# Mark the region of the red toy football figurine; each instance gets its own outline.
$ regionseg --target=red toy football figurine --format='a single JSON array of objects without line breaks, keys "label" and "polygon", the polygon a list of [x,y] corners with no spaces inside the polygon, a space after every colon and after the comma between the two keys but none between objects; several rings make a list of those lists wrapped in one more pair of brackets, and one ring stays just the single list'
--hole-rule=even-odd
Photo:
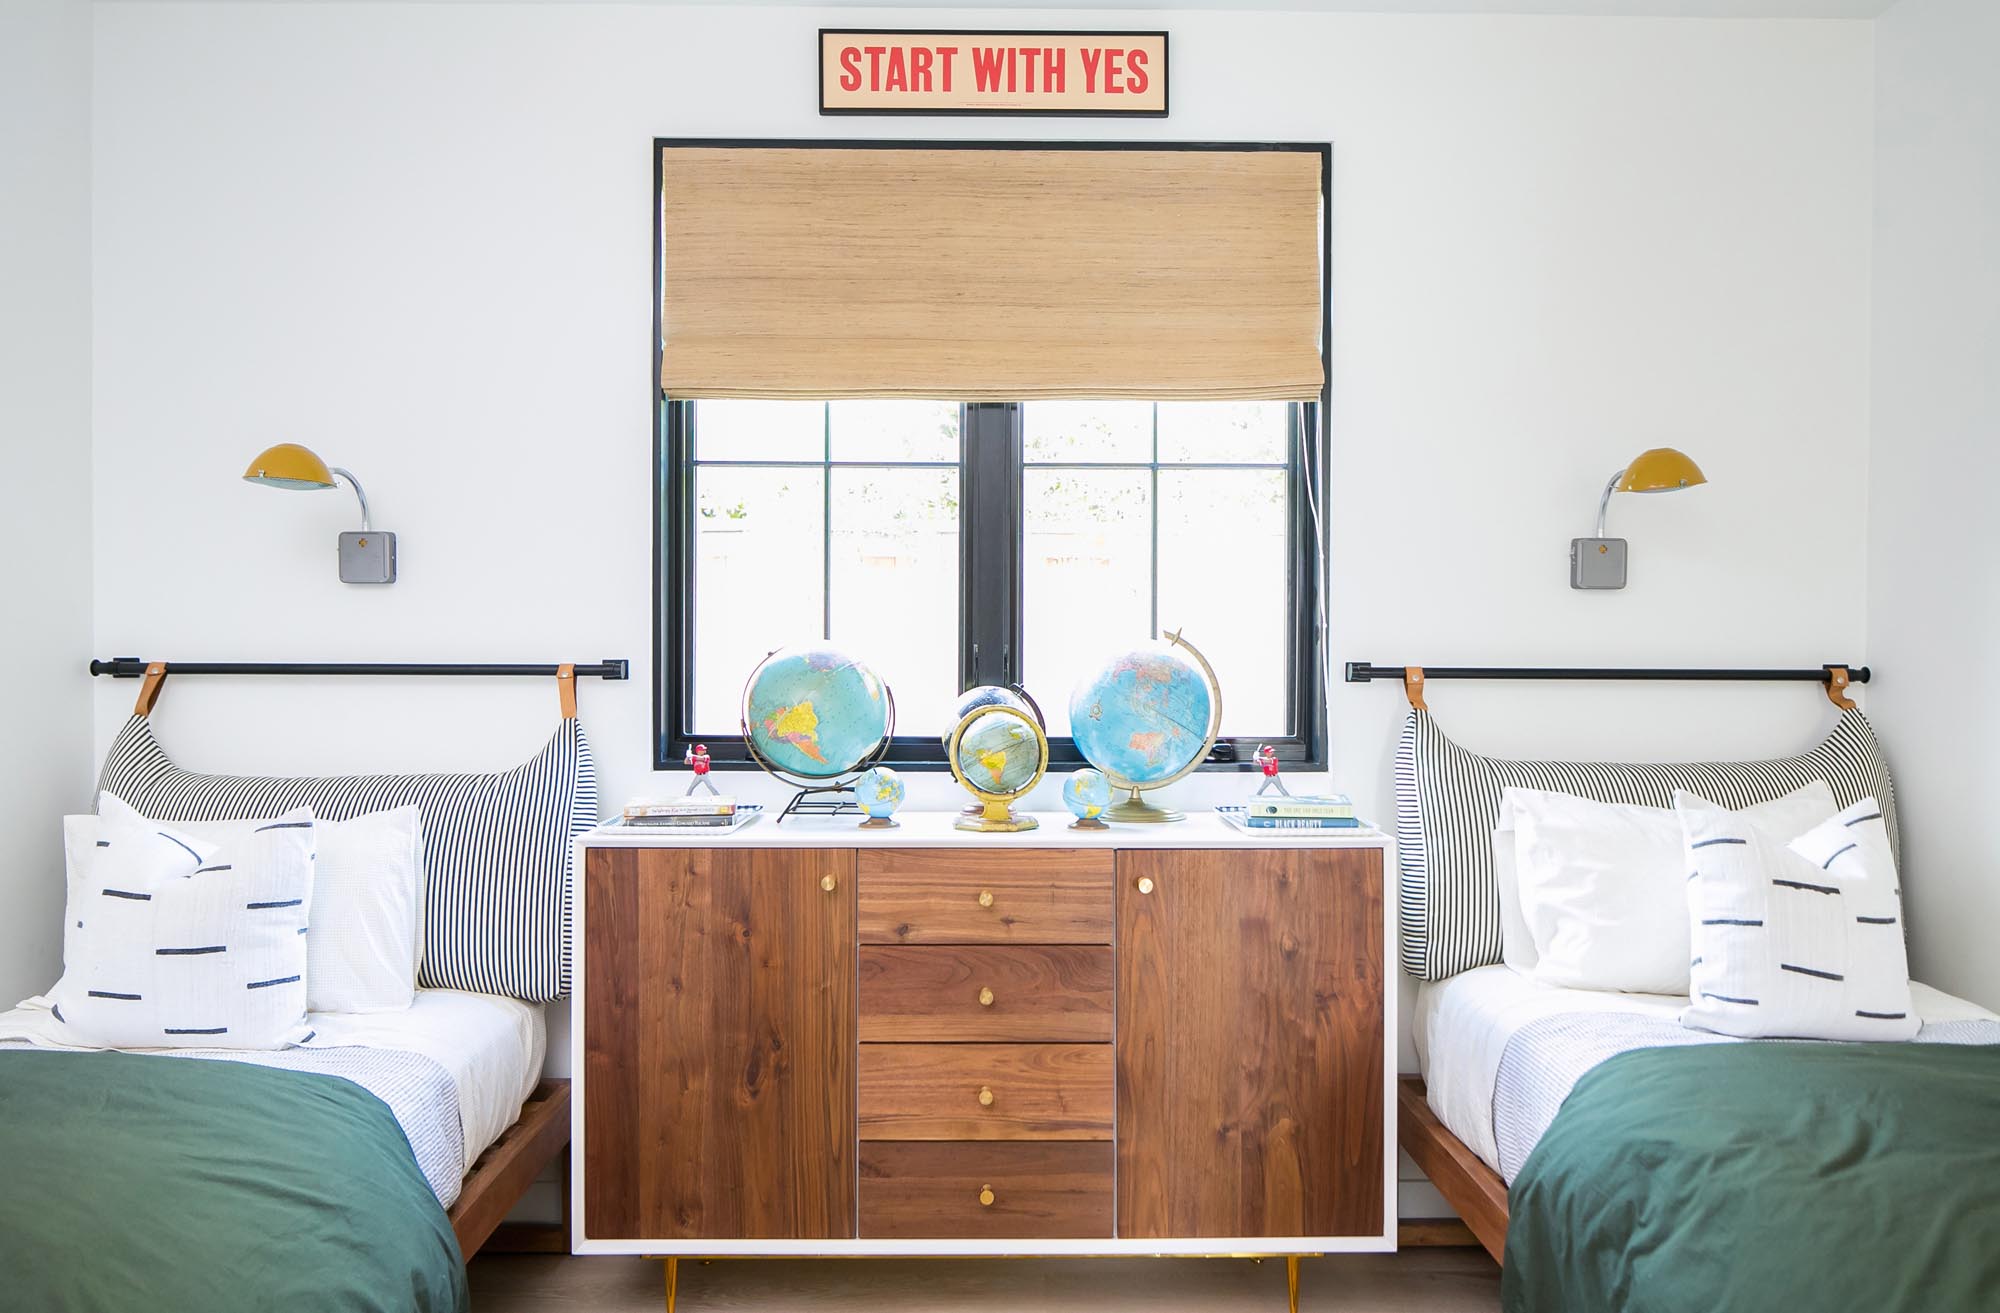
[{"label": "red toy football figurine", "polygon": [[692,769],[694,776],[684,796],[693,794],[697,788],[705,788],[713,795],[719,796],[718,791],[708,777],[711,767],[710,756],[705,744],[695,744],[688,750],[683,762]]},{"label": "red toy football figurine", "polygon": [[1279,795],[1287,797],[1291,796],[1279,777],[1279,761],[1276,749],[1269,745],[1260,745],[1255,756],[1264,778],[1259,788],[1253,796],[1261,796],[1274,788]]}]

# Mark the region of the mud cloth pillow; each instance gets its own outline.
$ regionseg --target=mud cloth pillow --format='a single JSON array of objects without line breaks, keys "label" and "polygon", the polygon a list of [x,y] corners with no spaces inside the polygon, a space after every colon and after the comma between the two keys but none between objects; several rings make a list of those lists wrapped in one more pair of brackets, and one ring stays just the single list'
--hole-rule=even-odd
[{"label": "mud cloth pillow", "polygon": [[1789,835],[1685,793],[1675,799],[1684,834],[1692,959],[1690,1004],[1682,1015],[1683,1025],[1746,1038],[1782,1037],[1856,1041],[1911,1039],[1921,1029],[1909,982],[1896,868],[1881,809],[1868,797],[1802,834]]},{"label": "mud cloth pillow", "polygon": [[72,891],[66,907],[70,959],[50,1001],[65,1038],[77,1044],[108,1048],[211,1048],[276,1049],[306,1040],[306,926],[313,885],[313,816],[300,808],[267,822],[235,842],[220,845],[131,816],[103,817],[89,881]]}]

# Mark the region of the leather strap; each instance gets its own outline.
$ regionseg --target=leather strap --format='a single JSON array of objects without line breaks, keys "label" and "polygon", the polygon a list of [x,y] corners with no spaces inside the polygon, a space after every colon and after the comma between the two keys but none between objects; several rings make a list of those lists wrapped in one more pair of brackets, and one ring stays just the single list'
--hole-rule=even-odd
[{"label": "leather strap", "polygon": [[1424,698],[1424,689],[1425,677],[1422,667],[1416,666],[1405,667],[1404,684],[1406,695],[1413,710],[1424,711],[1428,708]]},{"label": "leather strap", "polygon": [[1848,668],[1843,666],[1828,667],[1828,676],[1826,691],[1829,700],[1837,707],[1843,709],[1854,709],[1857,704],[1845,694],[1852,681]]},{"label": "leather strap", "polygon": [[147,666],[134,707],[134,716],[147,717],[157,702],[167,674],[167,663],[154,661]]},{"label": "leather strap", "polygon": [[577,715],[575,672],[574,665],[566,663],[558,666],[557,677],[562,717],[566,720],[574,720]]}]

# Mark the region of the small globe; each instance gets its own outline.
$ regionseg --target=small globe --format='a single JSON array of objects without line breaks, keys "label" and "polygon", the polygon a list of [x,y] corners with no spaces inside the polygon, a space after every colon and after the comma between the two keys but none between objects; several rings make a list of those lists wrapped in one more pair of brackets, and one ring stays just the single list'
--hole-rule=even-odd
[{"label": "small globe", "polygon": [[1027,701],[1011,688],[993,685],[979,685],[965,691],[952,706],[947,729],[941,738],[948,749],[954,730],[967,714],[982,706],[1004,706],[1030,714],[1035,714]]},{"label": "small globe", "polygon": [[889,819],[902,806],[906,796],[906,788],[898,773],[890,768],[877,766],[865,771],[854,785],[856,801],[865,815],[875,819]]},{"label": "small globe", "polygon": [[837,649],[826,646],[782,649],[770,655],[751,673],[743,697],[743,730],[753,751],[772,768],[807,780],[831,780],[851,772],[877,754],[892,729],[892,700],[886,685],[869,667]]},{"label": "small globe", "polygon": [[994,795],[1009,796],[1027,791],[1039,778],[1043,770],[1042,743],[1026,711],[991,709],[975,712],[958,737],[957,766],[969,789],[981,796]]},{"label": "small globe", "polygon": [[1089,766],[1073,771],[1064,782],[1062,796],[1065,806],[1080,820],[1095,820],[1111,805],[1113,790],[1109,781],[1101,771]]},{"label": "small globe", "polygon": [[1213,699],[1208,677],[1183,647],[1158,641],[1118,654],[1077,685],[1070,700],[1071,732],[1079,752],[1093,765],[1121,784],[1145,786],[1167,782],[1192,766],[1207,749]]}]

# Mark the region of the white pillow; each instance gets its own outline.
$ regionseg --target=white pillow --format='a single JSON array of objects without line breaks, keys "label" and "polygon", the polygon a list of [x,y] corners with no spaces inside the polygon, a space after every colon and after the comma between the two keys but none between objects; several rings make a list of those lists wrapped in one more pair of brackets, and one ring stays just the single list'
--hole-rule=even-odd
[{"label": "white pillow", "polygon": [[[1682,995],[1688,993],[1690,948],[1680,825],[1672,809],[1597,802],[1567,794],[1508,788],[1502,806],[1511,809],[1516,829],[1515,865],[1522,916],[1536,947],[1532,977],[1549,984],[1573,988]],[[1837,806],[1825,781],[1814,781],[1788,796],[1747,809],[1744,814],[1795,833],[1834,815]]]},{"label": "white pillow", "polygon": [[1532,975],[1539,960],[1532,935],[1522,910],[1516,859],[1517,829],[1511,804],[1504,791],[1496,826],[1492,837],[1494,872],[1499,903],[1502,935],[1502,962],[1519,973]]},{"label": "white pillow", "polygon": [[50,1001],[65,1038],[82,1045],[111,1048],[281,1048],[311,1037],[306,1021],[306,923],[313,885],[312,812],[303,808],[264,824],[235,843],[218,844],[133,817],[106,817],[98,830],[89,884],[73,891],[65,910],[71,956]]},{"label": "white pillow", "polygon": [[[308,933],[308,1005],[311,1010],[350,1013],[398,1012],[411,1006],[420,959],[423,861],[420,808],[409,806],[338,821],[316,820],[314,836],[318,851]],[[99,817],[65,817],[65,846],[72,897],[80,880],[88,883]],[[263,820],[179,823],[176,831],[213,842],[228,843],[254,832]],[[136,811],[108,791],[99,798],[104,816],[139,817]],[[66,961],[71,931],[66,922]]]},{"label": "white pillow", "polygon": [[1880,809],[1870,797],[1796,837],[1686,794],[1677,794],[1676,807],[1684,832],[1690,931],[1695,954],[1692,995],[1682,1025],[1747,1038],[1784,1037],[1838,1040],[1908,1040],[1921,1029],[1909,982],[1896,868]]}]

